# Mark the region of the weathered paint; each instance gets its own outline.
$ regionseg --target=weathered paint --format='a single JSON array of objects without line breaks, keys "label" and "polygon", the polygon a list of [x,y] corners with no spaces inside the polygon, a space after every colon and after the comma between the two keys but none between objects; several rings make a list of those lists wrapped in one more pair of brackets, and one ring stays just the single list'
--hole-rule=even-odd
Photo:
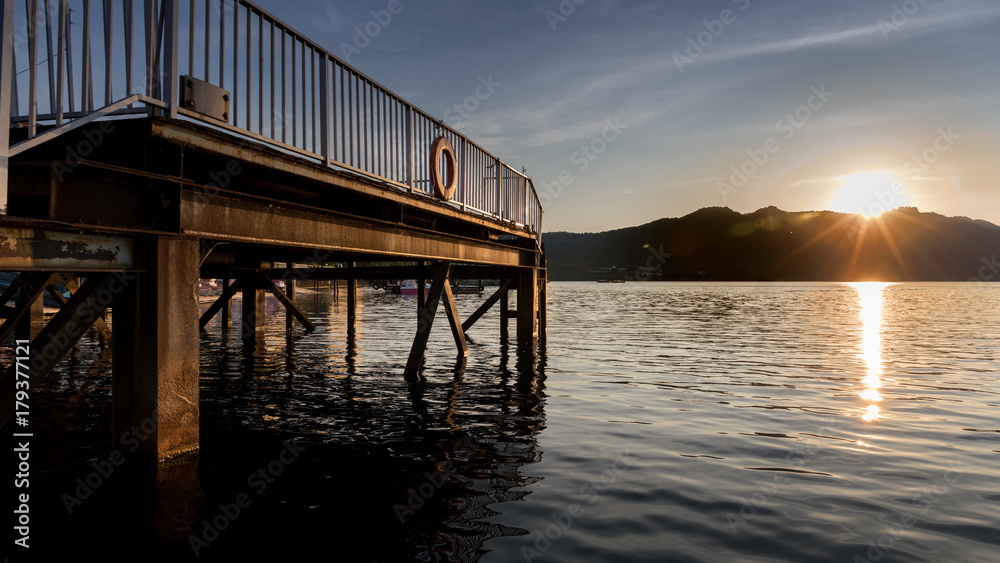
[{"label": "weathered paint", "polygon": [[134,256],[134,243],[132,238],[99,234],[86,234],[42,229],[0,226],[0,271],[85,271],[107,271],[135,269]]}]

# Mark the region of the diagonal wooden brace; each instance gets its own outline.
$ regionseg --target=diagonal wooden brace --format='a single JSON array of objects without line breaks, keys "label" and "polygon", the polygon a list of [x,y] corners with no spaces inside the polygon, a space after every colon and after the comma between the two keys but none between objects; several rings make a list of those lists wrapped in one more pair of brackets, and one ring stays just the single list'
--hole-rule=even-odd
[{"label": "diagonal wooden brace", "polygon": [[466,332],[487,312],[500,300],[502,296],[506,294],[512,283],[510,279],[507,282],[501,285],[499,289],[478,308],[462,325],[463,330]]},{"label": "diagonal wooden brace", "polygon": [[265,289],[271,292],[284,306],[305,328],[309,332],[315,331],[315,327],[303,312],[284,294],[269,277],[263,273],[259,273],[258,279]]},{"label": "diagonal wooden brace", "polygon": [[205,312],[201,317],[199,323],[199,328],[204,328],[211,320],[223,307],[227,303],[228,303],[241,287],[241,283],[239,277],[228,286],[224,292]]},{"label": "diagonal wooden brace", "polygon": [[[427,296],[426,305],[420,309],[417,330],[404,373],[406,381],[414,381],[418,380],[420,368],[422,364],[427,344],[439,301],[444,291],[444,287],[448,282],[448,276],[451,262],[437,262],[434,268],[434,276],[430,290]],[[421,291],[418,287],[418,296]]]},{"label": "diagonal wooden brace", "polygon": [[[43,274],[32,277],[22,275],[18,284],[25,294],[24,298],[19,300],[11,315],[0,327],[0,341],[5,340],[10,333],[30,309],[31,305],[42,293],[52,278],[52,274]],[[8,291],[15,285],[13,282],[8,289]],[[6,306],[5,300],[1,306]],[[8,292],[4,292],[5,297]]]},{"label": "diagonal wooden brace", "polygon": [[[31,343],[30,376],[30,387],[35,388],[45,380],[65,354],[71,349],[107,308],[111,304],[110,300],[101,298],[102,292],[112,278],[112,274],[99,274],[89,278],[40,332]],[[5,424],[15,410],[15,381],[19,370],[16,365],[11,365],[0,378],[0,425]]]}]

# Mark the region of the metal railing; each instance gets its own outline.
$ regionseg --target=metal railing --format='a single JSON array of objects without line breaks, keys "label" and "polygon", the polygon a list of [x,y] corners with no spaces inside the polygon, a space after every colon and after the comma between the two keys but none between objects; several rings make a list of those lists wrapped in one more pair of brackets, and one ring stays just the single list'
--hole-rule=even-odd
[{"label": "metal railing", "polygon": [[[436,136],[446,136],[455,148],[458,182],[451,204],[463,210],[521,226],[539,236],[543,211],[530,177],[515,170],[465,136],[386,89],[249,0],[141,0],[101,0],[98,14],[91,14],[92,0],[2,0],[3,34],[0,77],[0,207],[6,209],[6,159],[61,134],[104,116],[132,113],[157,113],[201,121],[279,148],[323,165],[357,172],[404,190],[432,197],[430,150]],[[178,86],[181,76],[192,76],[229,91],[229,114],[223,123],[179,105]],[[27,140],[9,145],[10,127],[27,127]],[[144,33],[136,49],[136,31]]]}]

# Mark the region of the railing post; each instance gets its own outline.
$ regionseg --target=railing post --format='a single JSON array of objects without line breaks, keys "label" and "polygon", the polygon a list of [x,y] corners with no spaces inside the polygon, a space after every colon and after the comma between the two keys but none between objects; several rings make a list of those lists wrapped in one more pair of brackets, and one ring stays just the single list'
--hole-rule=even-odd
[{"label": "railing post", "polygon": [[503,214],[502,179],[501,162],[498,158],[494,158],[494,166],[496,178],[496,183],[497,203],[496,207],[497,211],[497,218],[503,220]]},{"label": "railing post", "polygon": [[329,77],[328,73],[329,57],[323,51],[316,52],[321,56],[320,65],[320,118],[321,140],[321,154],[323,158],[324,166],[330,166],[331,161],[330,142],[330,122]]},{"label": "railing post", "polygon": [[34,138],[37,130],[37,22],[37,16],[38,0],[30,0],[26,3],[28,20],[27,22],[29,61],[29,85],[28,98],[29,108],[28,113],[29,117],[28,122],[28,138]]},{"label": "railing post", "polygon": [[163,45],[162,50],[164,54],[163,77],[161,84],[163,95],[163,100],[167,105],[167,109],[171,118],[177,118],[178,92],[178,50],[179,12],[177,0],[163,0],[165,15]]},{"label": "railing post", "polygon": [[415,191],[416,185],[415,163],[414,120],[414,111],[412,105],[407,104],[406,109],[406,144],[407,166],[407,174],[409,189],[411,193]]},{"label": "railing post", "polygon": [[[8,191],[8,162],[11,108],[11,96],[17,94],[12,92],[13,82],[3,81],[0,85],[0,215],[7,215]],[[13,57],[14,38],[13,34],[14,0],[1,0],[2,4],[2,35],[0,39],[0,77],[6,78],[12,75]]]},{"label": "railing post", "polygon": [[[146,95],[152,98],[157,98],[156,88],[158,79],[158,72],[156,68],[156,49],[159,43],[158,35],[156,12],[155,8],[157,3],[153,0],[145,0],[143,18],[145,29],[145,38],[146,42],[145,47],[145,79]],[[150,107],[150,114],[155,115],[155,108]]]}]

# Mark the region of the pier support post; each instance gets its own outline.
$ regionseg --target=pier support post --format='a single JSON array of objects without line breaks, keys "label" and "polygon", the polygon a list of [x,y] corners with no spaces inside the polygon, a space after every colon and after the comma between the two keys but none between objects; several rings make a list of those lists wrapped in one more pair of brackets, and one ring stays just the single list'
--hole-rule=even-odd
[{"label": "pier support post", "polygon": [[[417,330],[404,373],[405,380],[413,382],[419,380],[419,374],[430,333],[439,302],[444,292],[444,288],[448,283],[448,277],[450,269],[450,262],[435,263],[434,276],[425,306],[418,306],[419,313]],[[418,288],[418,295],[423,293],[422,288]]]},{"label": "pier support post", "polygon": [[354,277],[356,263],[352,261],[349,265],[349,273],[351,274],[346,282],[347,300],[348,304],[347,317],[347,329],[348,333],[355,333],[356,328],[357,308],[357,281]]},{"label": "pier support post", "polygon": [[[417,293],[418,315],[418,323],[423,310],[426,305],[426,278],[421,277],[416,280]],[[425,263],[422,261],[418,263],[421,268],[425,267]]]},{"label": "pier support post", "polygon": [[509,307],[509,295],[507,287],[511,284],[510,280],[506,281],[501,289],[500,302],[500,336],[502,341],[506,342],[509,335],[508,327]]},{"label": "pier support post", "polygon": [[538,282],[538,329],[539,337],[543,339],[546,338],[547,328],[546,310],[547,306],[547,269],[541,269]]},{"label": "pier support post", "polygon": [[538,333],[537,325],[538,313],[538,270],[534,268],[525,268],[518,273],[519,279],[517,297],[517,332],[518,346],[522,348],[533,347],[537,341]]},{"label": "pier support post", "polygon": [[113,342],[112,429],[116,446],[131,439],[138,443],[138,450],[161,461],[199,448],[199,310],[198,301],[199,263],[199,240],[157,237],[142,246],[139,258],[141,271],[135,274],[135,280],[125,286],[114,300]]},{"label": "pier support post", "polygon": [[266,323],[266,294],[265,290],[257,279],[257,272],[250,271],[240,273],[240,285],[242,289],[242,306],[241,319],[242,339],[245,350],[251,350],[263,339]]},{"label": "pier support post", "polygon": [[[286,288],[285,293],[289,302],[294,305],[296,297],[296,280],[290,279],[285,281]],[[294,327],[295,317],[291,308],[286,308],[286,334],[292,334]]]},{"label": "pier support post", "polygon": [[42,292],[35,296],[25,296],[26,292],[22,292],[22,296],[19,301],[28,301],[24,304],[27,308],[26,313],[15,329],[15,338],[26,340],[34,340],[44,326],[44,304]]},{"label": "pier support post", "polygon": [[[232,316],[231,299],[225,299],[221,306],[221,314],[222,316],[220,321],[223,333],[232,329]],[[227,275],[222,281],[222,285],[223,295],[228,294],[231,282],[228,272]]]}]

